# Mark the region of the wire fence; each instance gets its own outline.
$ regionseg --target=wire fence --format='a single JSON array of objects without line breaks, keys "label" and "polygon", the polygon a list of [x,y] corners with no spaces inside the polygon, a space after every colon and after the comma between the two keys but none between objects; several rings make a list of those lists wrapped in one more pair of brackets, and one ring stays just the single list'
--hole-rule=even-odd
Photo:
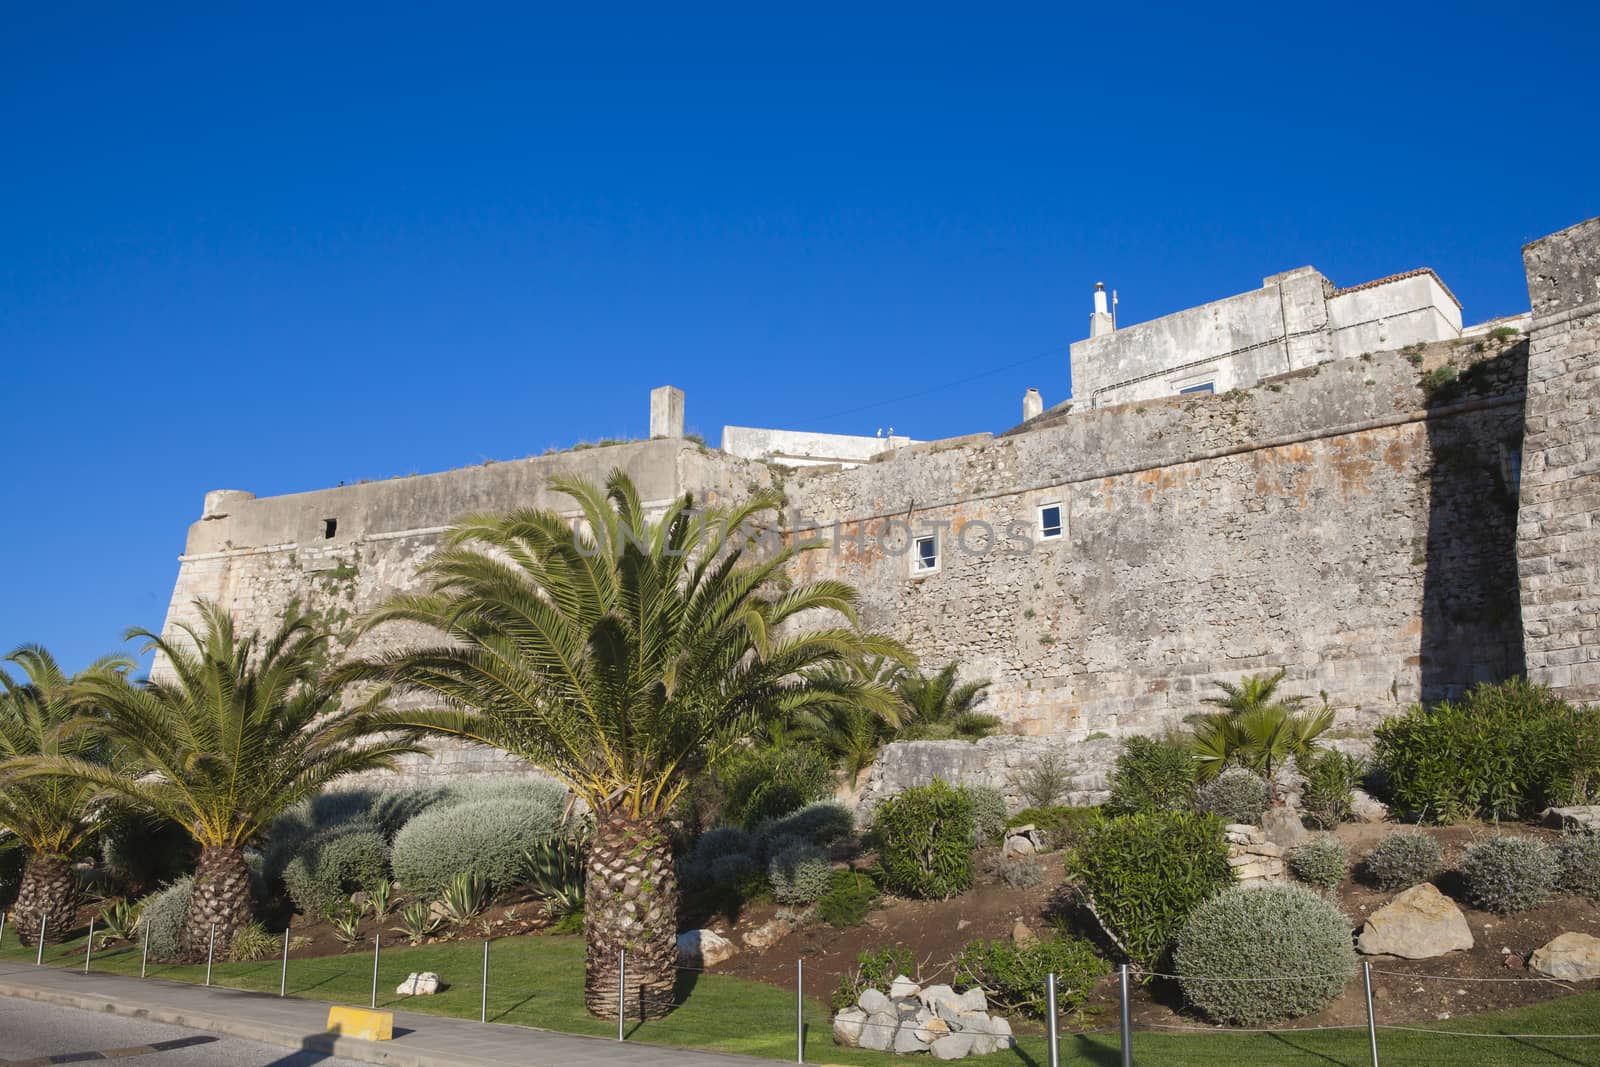
[{"label": "wire fence", "polygon": [[[380,933],[341,956],[294,958],[294,930],[286,930],[271,956],[251,961],[232,961],[219,973],[213,940],[204,962],[175,963],[150,959],[148,938],[97,945],[94,927],[83,944],[44,944],[45,916],[36,931],[19,932],[14,918],[0,912],[0,951],[16,944],[33,953],[31,964],[214,984],[275,995],[364,1002],[373,1008],[419,1007],[418,998],[401,989],[414,974],[415,959],[385,955],[407,944],[401,937],[385,943]],[[1142,979],[1193,983],[1287,983],[1350,978],[1346,972],[1228,977],[1133,972],[1124,964],[1116,974],[1118,1025],[1072,1030],[1063,1036],[1074,1041],[1115,1034],[1122,1067],[1133,1067],[1136,1034],[1211,1035],[1271,1034],[1286,1037],[1366,1031],[1369,1062],[1378,1067],[1383,1050],[1382,1034],[1413,1035],[1450,1042],[1497,1040],[1600,1043],[1600,1032],[1506,1032],[1471,1023],[1455,1028],[1379,1019],[1373,996],[1373,976],[1406,981],[1540,985],[1576,990],[1577,983],[1539,975],[1479,977],[1421,973],[1363,964],[1358,972],[1364,992],[1365,1020],[1358,1023],[1271,1027],[1212,1026],[1191,1022],[1143,1021],[1134,1027],[1131,988]],[[808,1049],[821,1057],[833,1046],[835,1017],[825,1001],[829,990],[797,960],[794,971],[792,1007],[784,1011],[767,1002],[747,1006],[721,999],[710,1008],[689,994],[701,977],[718,971],[684,963],[674,968],[674,981],[641,982],[626,951],[618,953],[615,999],[604,1004],[605,1014],[615,1014],[615,1040],[633,1040],[643,1026],[664,1027],[672,1043],[693,1044],[696,1033],[726,1033],[731,1022],[752,1035],[777,1036],[792,1030],[795,1062],[806,1063]],[[429,1009],[452,1015],[476,1014],[481,1023],[508,1021],[555,1030],[572,1029],[574,1013],[584,1006],[569,982],[553,987],[512,960],[497,973],[494,940],[485,939],[471,974],[460,973],[462,954],[451,957],[450,980],[439,985]],[[929,1020],[939,1017],[902,998],[889,1018],[876,1013],[850,1023],[851,1041],[865,1047],[921,1051],[944,1032]],[[1055,974],[1045,978],[1045,1055],[1049,1067],[1059,1067],[1063,1040]],[[1440,1047],[1439,1062],[1461,1062],[1471,1050]],[[1149,1062],[1177,1062],[1168,1048]],[[896,1039],[909,1028],[916,1040]],[[1011,1047],[1009,1035],[997,1047]]]}]

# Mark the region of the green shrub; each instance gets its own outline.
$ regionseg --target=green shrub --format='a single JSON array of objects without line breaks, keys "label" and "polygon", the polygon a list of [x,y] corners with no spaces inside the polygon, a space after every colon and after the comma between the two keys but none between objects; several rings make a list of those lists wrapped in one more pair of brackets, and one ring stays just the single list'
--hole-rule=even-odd
[{"label": "green shrub", "polygon": [[1560,866],[1559,887],[1564,891],[1584,896],[1600,903],[1600,832],[1590,831],[1569,831],[1563,835],[1558,847]]},{"label": "green shrub", "polygon": [[1032,855],[1023,856],[1001,856],[998,866],[998,871],[1003,881],[1013,889],[1029,888],[1040,883],[1044,875],[1036,857]]},{"label": "green shrub", "polygon": [[769,847],[769,843],[784,837],[798,838],[821,847],[826,847],[852,836],[855,831],[854,817],[850,810],[840,803],[832,801],[819,801],[808,805],[781,818],[762,823],[754,835],[760,848]]},{"label": "green shrub", "polygon": [[140,902],[141,924],[147,931],[149,956],[154,960],[175,960],[182,951],[182,936],[193,886],[193,878],[186,876],[175,881],[167,887],[149,895]]},{"label": "green shrub", "polygon": [[459,872],[476,874],[496,892],[517,886],[525,862],[524,853],[536,847],[536,842],[562,831],[561,808],[544,797],[503,797],[430,808],[406,824],[394,839],[391,860],[394,875],[409,894],[436,898]]},{"label": "green shrub", "polygon": [[1320,1009],[1337,997],[1356,968],[1350,920],[1325,898],[1303,887],[1282,884],[1257,887],[1234,886],[1200,905],[1182,928],[1172,956],[1185,999],[1217,1023],[1246,1026],[1302,1017]]},{"label": "green shrub", "polygon": [[802,840],[776,853],[769,862],[767,871],[775,899],[780,903],[805,904],[814,902],[830,890],[832,872],[827,853],[819,847]]},{"label": "green shrub", "polygon": [[282,877],[290,899],[302,914],[317,917],[338,901],[389,878],[389,847],[373,823],[360,819],[333,825],[306,838],[284,868]]},{"label": "green shrub", "polygon": [[1025,808],[1007,820],[1007,829],[1031,824],[1043,834],[1046,848],[1071,848],[1081,835],[1095,824],[1105,814],[1100,807],[1079,807],[1055,806],[1044,808]]},{"label": "green shrub", "polygon": [[831,794],[834,786],[832,762],[824,751],[813,744],[746,748],[732,753],[718,766],[716,777],[722,793],[723,815],[727,821],[752,828],[766,820],[780,818]]},{"label": "green shrub", "polygon": [[1354,790],[1360,786],[1367,769],[1364,761],[1328,748],[1321,752],[1302,769],[1306,779],[1302,800],[1302,809],[1307,823],[1330,830],[1351,818]]},{"label": "green shrub", "polygon": [[1214,779],[1200,786],[1196,791],[1196,805],[1198,810],[1217,815],[1230,824],[1257,824],[1267,805],[1268,797],[1268,785],[1256,774],[1242,767],[1231,767],[1224,770]]},{"label": "green shrub", "polygon": [[700,836],[690,854],[690,865],[706,866],[723,856],[739,853],[750,854],[754,852],[754,843],[750,834],[738,827],[720,826],[709,830]]},{"label": "green shrub", "polygon": [[880,859],[888,888],[905,895],[945,900],[969,888],[974,878],[972,801],[966,794],[937,779],[930,786],[910,788],[882,802],[875,815],[874,830],[880,844]]},{"label": "green shrub", "polygon": [[1195,764],[1190,747],[1179,742],[1134,736],[1126,739],[1114,766],[1107,809],[1120,813],[1170,811],[1184,811],[1193,807]]},{"label": "green shrub", "polygon": [[1007,821],[1007,808],[1003,794],[994,787],[982,785],[969,785],[960,787],[972,802],[974,830],[974,843],[980,847],[998,842],[1006,827]]},{"label": "green shrub", "polygon": [[262,960],[274,956],[279,943],[278,939],[268,932],[260,922],[252,921],[237,932],[229,946],[228,959],[235,962],[249,962]]},{"label": "green shrub", "polygon": [[435,785],[407,789],[395,788],[382,790],[373,796],[366,815],[377,827],[386,840],[391,842],[405,824],[428,809],[442,803],[461,802],[460,794],[449,786]]},{"label": "green shrub", "polygon": [[1287,854],[1287,865],[1291,873],[1296,879],[1309,885],[1330,890],[1337,888],[1344,878],[1348,867],[1348,855],[1346,846],[1333,835],[1324,833],[1316,835],[1293,847]]},{"label": "green shrub", "polygon": [[915,978],[916,956],[910,949],[896,945],[861,951],[857,957],[857,965],[854,971],[843,974],[831,997],[832,1007],[837,1011],[854,1004],[868,987],[887,993],[894,978],[903,974]]},{"label": "green shrub", "polygon": [[1156,970],[1175,936],[1198,904],[1233,883],[1221,821],[1216,816],[1184,812],[1151,812],[1104,818],[1087,831],[1067,856],[1067,871],[1083,890],[1104,928],[1138,964]]},{"label": "green shrub", "polygon": [[1461,864],[1460,871],[1468,899],[1480,909],[1504,914],[1528,910],[1546,901],[1553,893],[1560,871],[1560,862],[1556,851],[1536,838],[1517,836],[1498,836],[1478,842],[1469,848]]},{"label": "green shrub", "polygon": [[1496,684],[1479,684],[1459,703],[1440,703],[1430,708],[1414,707],[1404,715],[1386,720],[1376,728],[1376,752],[1387,773],[1391,803],[1402,813],[1433,822],[1449,822],[1474,817],[1489,819],[1530,818],[1547,806],[1592,803],[1600,792],[1600,705],[1578,708],[1558,698],[1547,688],[1516,679]]},{"label": "green shrub", "polygon": [[818,911],[822,919],[830,925],[841,928],[859,925],[868,913],[879,894],[878,886],[870,876],[862,872],[843,870],[831,871],[829,890],[817,900]]},{"label": "green shrub", "polygon": [[1368,880],[1382,889],[1389,890],[1403,889],[1430,881],[1440,873],[1443,865],[1442,852],[1438,843],[1425,833],[1414,830],[1401,830],[1390,834],[1367,854],[1363,863]]},{"label": "green shrub", "polygon": [[969,942],[952,961],[955,985],[981,986],[991,1006],[1037,1018],[1047,1015],[1046,978],[1053,972],[1057,977],[1057,1009],[1070,1014],[1080,1011],[1086,1003],[1096,980],[1109,971],[1108,964],[1097,956],[1089,942],[1073,937],[1057,937],[1020,947],[1007,940]]}]

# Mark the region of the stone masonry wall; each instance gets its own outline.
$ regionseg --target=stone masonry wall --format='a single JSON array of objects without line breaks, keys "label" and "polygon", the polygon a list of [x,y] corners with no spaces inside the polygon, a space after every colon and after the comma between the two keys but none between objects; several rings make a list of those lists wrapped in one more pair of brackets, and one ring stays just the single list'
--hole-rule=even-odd
[{"label": "stone masonry wall", "polygon": [[1531,244],[1524,249],[1533,319],[1528,375],[1527,428],[1523,458],[1518,553],[1528,675],[1574,700],[1600,701],[1600,219],[1592,219]]}]

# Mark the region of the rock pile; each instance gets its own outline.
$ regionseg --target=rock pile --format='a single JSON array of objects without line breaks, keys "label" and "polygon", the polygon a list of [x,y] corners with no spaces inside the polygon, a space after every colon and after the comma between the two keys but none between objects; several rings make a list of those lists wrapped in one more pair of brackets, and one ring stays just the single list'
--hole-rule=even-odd
[{"label": "rock pile", "polygon": [[1258,884],[1285,880],[1284,848],[1269,841],[1265,830],[1248,824],[1231,824],[1225,827],[1225,836],[1228,846],[1228,862],[1236,880],[1242,884]]},{"label": "rock pile", "polygon": [[904,975],[896,977],[888,993],[869,988],[860,995],[856,1004],[839,1012],[833,1019],[834,1041],[845,1046],[906,1054],[928,1052],[937,1059],[951,1060],[1013,1048],[1014,1040],[1009,1022],[999,1015],[990,1015],[983,991],[977,987],[958,994],[948,985],[933,985],[923,988]]},{"label": "rock pile", "polygon": [[1044,840],[1039,830],[1032,824],[1025,824],[1006,829],[1003,847],[1003,855],[1010,857],[1030,856],[1044,850]]}]

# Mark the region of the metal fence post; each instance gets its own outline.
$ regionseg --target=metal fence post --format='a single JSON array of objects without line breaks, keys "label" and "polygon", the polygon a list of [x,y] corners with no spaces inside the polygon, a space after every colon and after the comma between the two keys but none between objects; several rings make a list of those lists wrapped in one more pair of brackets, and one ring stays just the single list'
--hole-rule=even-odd
[{"label": "metal fence post", "polygon": [[42,959],[44,944],[46,925],[48,915],[48,911],[41,914],[38,941],[38,946],[36,958],[36,966],[42,965]]},{"label": "metal fence post", "polygon": [[95,917],[92,916],[89,928],[83,973],[88,975],[90,967],[90,961],[92,953],[95,922]]},{"label": "metal fence post", "polygon": [[143,943],[141,958],[141,968],[140,977],[145,979],[147,971],[149,940],[149,925],[144,922]]},{"label": "metal fence post", "polygon": [[374,956],[370,1008],[375,1009],[376,1005],[379,965],[381,934],[375,934],[374,941]]},{"label": "metal fence post", "polygon": [[0,944],[3,944],[3,939],[6,922],[7,914],[6,912],[0,911]]},{"label": "metal fence post", "polygon": [[480,1023],[486,1023],[488,978],[489,972],[489,939],[485,939],[483,946],[483,955],[480,1012]]},{"label": "metal fence post", "polygon": [[1046,976],[1048,1063],[1050,1067],[1060,1067],[1057,998],[1057,975],[1052,972]]},{"label": "metal fence post", "polygon": [[624,1024],[625,1020],[625,978],[626,970],[625,949],[619,949],[619,976],[618,999],[618,1042],[625,1040]]},{"label": "metal fence post", "polygon": [[803,958],[797,958],[796,963],[796,1063],[804,1064],[804,1029]]},{"label": "metal fence post", "polygon": [[1130,1000],[1128,981],[1128,968],[1126,963],[1120,965],[1119,976],[1120,1004],[1120,1031],[1121,1063],[1122,1067],[1133,1067],[1131,1040]]},{"label": "metal fence post", "polygon": [[214,955],[216,925],[213,921],[211,925],[208,949],[208,956],[205,985],[208,987],[212,984],[212,966]]},{"label": "metal fence post", "polygon": [[286,925],[283,941],[283,950],[280,974],[280,998],[286,997],[286,977],[290,939],[290,927]]},{"label": "metal fence post", "polygon": [[1379,1067],[1379,1060],[1372,989],[1370,963],[1363,962],[1363,968],[1364,986],[1372,1067]]}]

